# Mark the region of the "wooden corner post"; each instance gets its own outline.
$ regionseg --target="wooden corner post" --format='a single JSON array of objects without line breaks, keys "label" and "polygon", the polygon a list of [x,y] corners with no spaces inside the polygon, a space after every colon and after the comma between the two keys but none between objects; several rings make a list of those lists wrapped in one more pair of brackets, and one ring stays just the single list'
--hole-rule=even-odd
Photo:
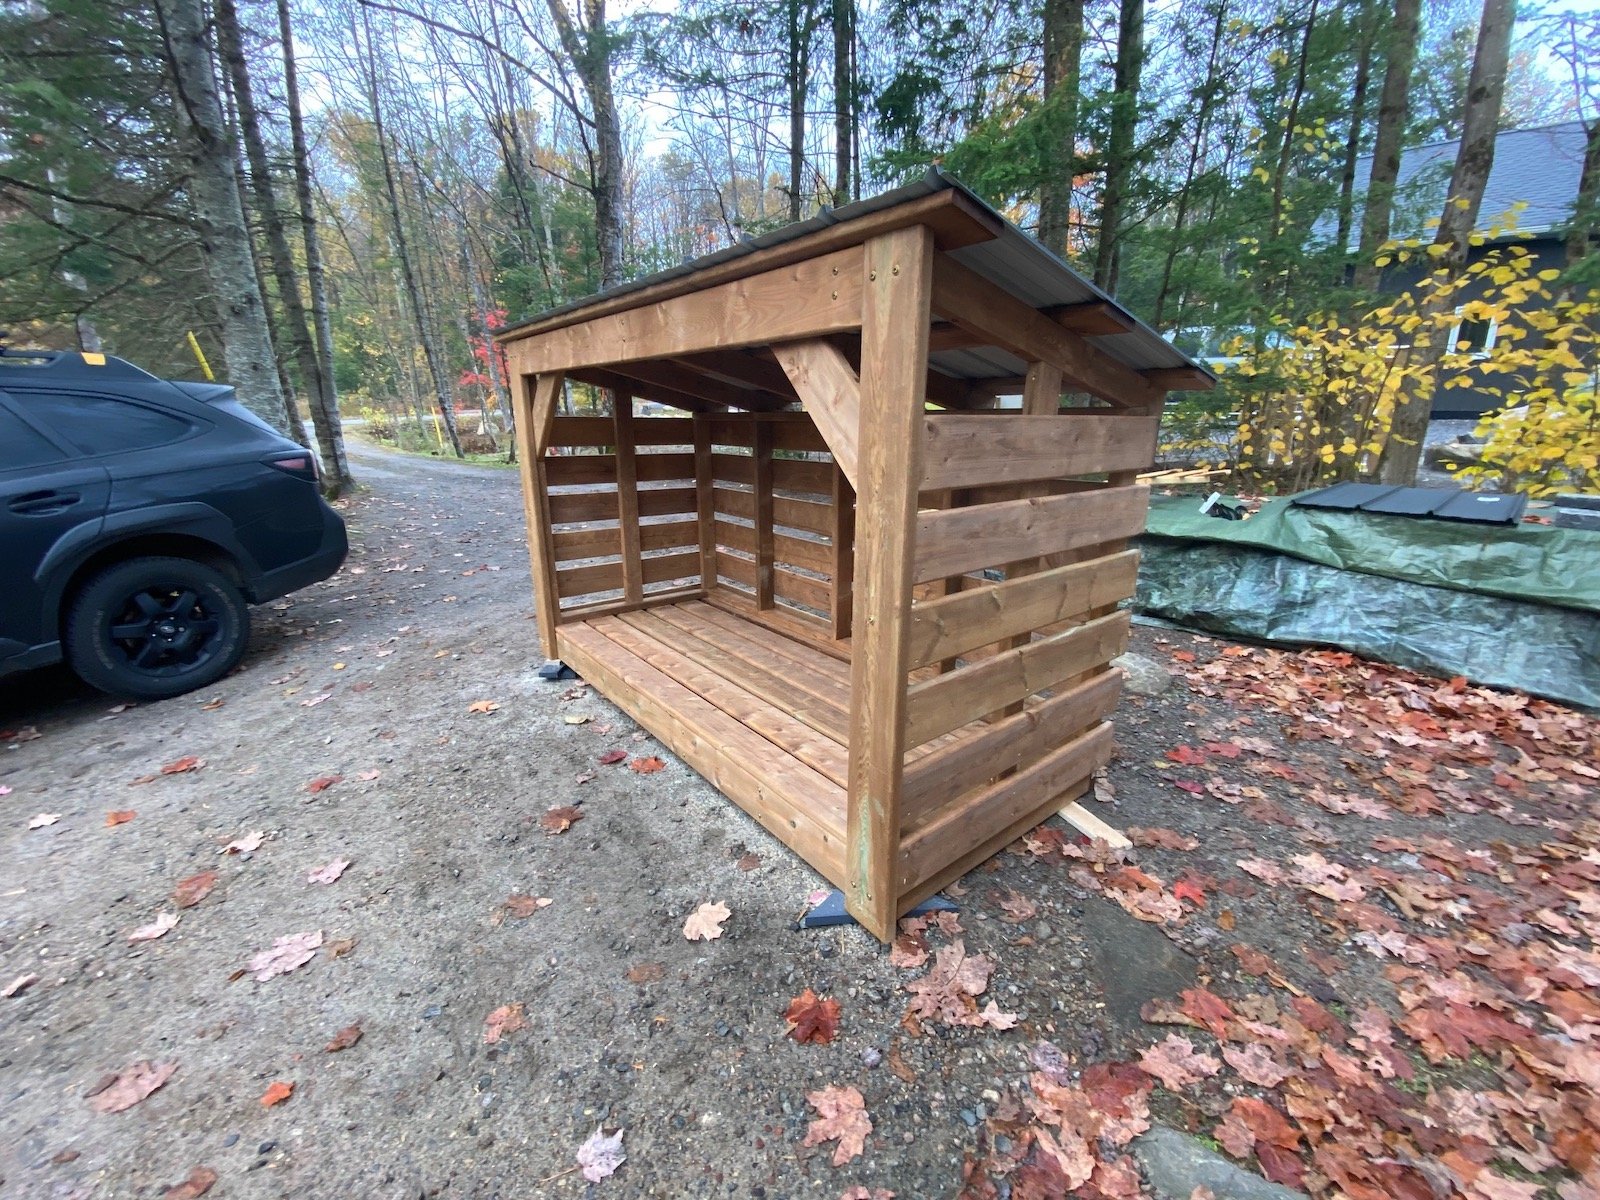
[{"label": "wooden corner post", "polygon": [[908,654],[908,625],[913,577],[913,544],[921,464],[934,248],[932,229],[920,224],[877,236],[865,244],[863,290],[851,724],[849,738],[846,869],[848,910],[866,928],[884,942],[891,940],[897,915]]},{"label": "wooden corner post", "polygon": [[533,376],[520,373],[514,393],[516,446],[519,463],[530,552],[530,565],[542,651],[548,659],[559,657],[556,634],[558,604],[544,459],[553,428],[557,402],[564,382],[560,372],[549,372]]}]

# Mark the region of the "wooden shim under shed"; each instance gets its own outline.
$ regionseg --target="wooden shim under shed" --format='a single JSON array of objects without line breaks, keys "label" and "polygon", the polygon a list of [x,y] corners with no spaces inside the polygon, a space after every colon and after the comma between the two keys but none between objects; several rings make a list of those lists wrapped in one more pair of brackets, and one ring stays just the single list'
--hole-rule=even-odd
[{"label": "wooden shim under shed", "polygon": [[1058,813],[1062,818],[1085,835],[1093,839],[1103,840],[1114,849],[1126,849],[1131,847],[1132,843],[1124,834],[1083,807],[1081,803],[1075,801],[1061,808]]}]

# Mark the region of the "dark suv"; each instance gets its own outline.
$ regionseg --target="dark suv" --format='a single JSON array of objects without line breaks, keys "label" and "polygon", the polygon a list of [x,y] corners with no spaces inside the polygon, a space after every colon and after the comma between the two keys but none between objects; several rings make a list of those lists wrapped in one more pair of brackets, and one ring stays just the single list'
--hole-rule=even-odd
[{"label": "dark suv", "polygon": [[247,603],[263,603],[334,574],[348,553],[344,523],[320,496],[315,457],[249,413],[225,385],[163,381],[117,358],[95,354],[0,350],[0,675],[65,660],[86,682],[119,695],[150,700],[176,695],[213,682],[235,666],[247,645],[250,623]]}]

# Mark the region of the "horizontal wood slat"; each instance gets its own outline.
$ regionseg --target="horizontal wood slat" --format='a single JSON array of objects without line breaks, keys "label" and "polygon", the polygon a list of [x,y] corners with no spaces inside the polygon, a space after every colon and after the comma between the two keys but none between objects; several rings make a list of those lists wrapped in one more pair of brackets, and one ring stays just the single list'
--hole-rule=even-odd
[{"label": "horizontal wood slat", "polygon": [[755,553],[755,531],[753,527],[717,519],[714,523],[715,542],[719,546],[729,548],[749,555],[753,560]]},{"label": "horizontal wood slat", "polygon": [[[581,567],[560,569],[556,573],[558,592],[563,598],[617,589],[623,587],[621,562],[604,562]],[[698,577],[700,570],[700,558],[697,550],[671,554],[648,556],[641,559],[641,580],[645,583],[658,583],[676,579]]]},{"label": "horizontal wood slat", "polygon": [[[618,499],[614,490],[592,492],[551,494],[548,500],[551,524],[566,524],[589,521],[618,519]],[[646,517],[696,513],[697,497],[695,487],[673,487],[669,488],[641,489],[638,493],[639,516]]]},{"label": "horizontal wood slat", "polygon": [[831,497],[834,464],[827,461],[774,458],[773,463],[773,482],[776,489],[817,495],[824,497]]},{"label": "horizontal wood slat", "polygon": [[775,546],[774,553],[775,561],[805,568],[825,575],[830,573],[833,567],[831,545],[827,542],[808,539],[779,532],[774,537]]},{"label": "horizontal wood slat", "polygon": [[829,612],[831,596],[827,583],[776,566],[774,570],[774,590],[777,598],[824,613]]},{"label": "horizontal wood slat", "polygon": [[[773,515],[776,524],[819,534],[827,534],[832,528],[831,506],[823,503],[778,496],[773,498]],[[756,515],[755,494],[717,487],[714,491],[714,506],[717,512],[753,521]]]},{"label": "horizontal wood slat", "polygon": [[617,478],[617,460],[613,454],[583,454],[563,456],[547,456],[543,463],[548,487],[610,484],[615,485]]},{"label": "horizontal wood slat", "polygon": [[[616,444],[615,422],[609,416],[557,416],[553,423],[553,430],[549,446],[611,447]],[[634,435],[637,445],[691,445],[693,441],[693,423],[691,418],[638,417],[634,424]]]},{"label": "horizontal wood slat", "polygon": [[907,762],[903,785],[903,802],[908,826],[930,810],[1015,768],[1026,766],[1111,714],[1121,693],[1122,674],[1115,670],[1093,676],[1070,689],[971,734],[936,746],[928,753]]},{"label": "horizontal wood slat", "polygon": [[753,446],[755,422],[762,421],[771,429],[772,449],[794,451],[826,452],[829,448],[809,416],[804,413],[782,413],[747,417],[727,417],[714,415],[708,418],[712,445],[749,447]]},{"label": "horizontal wood slat", "polygon": [[[966,651],[1041,628],[1132,596],[1136,582],[1138,553],[1132,550],[994,583],[988,583],[938,598],[912,604],[908,650],[912,669],[957,656]],[[963,576],[964,586],[975,582]]]},{"label": "horizontal wood slat", "polygon": [[[570,561],[583,558],[613,556],[620,553],[620,530],[614,526],[591,529],[561,530],[551,535],[557,561]],[[698,537],[698,524],[694,521],[671,521],[640,525],[640,549],[646,551],[696,545]]]},{"label": "horizontal wood slat", "polygon": [[1071,494],[1037,497],[972,507],[919,512],[915,538],[915,582],[962,574],[977,568],[1006,564],[1139,534],[1143,531],[1150,488],[1141,484]]},{"label": "horizontal wood slat", "polygon": [[915,746],[978,719],[1116,657],[1126,645],[1130,614],[1121,610],[1052,637],[1010,649],[984,660],[911,685],[907,691],[906,746]]},{"label": "horizontal wood slat", "polygon": [[986,843],[995,833],[1009,828],[1023,817],[1046,806],[1088,778],[1109,760],[1114,747],[1113,727],[1104,722],[1040,760],[974,794],[969,794],[933,813],[928,820],[904,836],[899,857],[899,883],[902,894],[910,891],[960,857],[969,847]]},{"label": "horizontal wood slat", "polygon": [[1065,417],[1020,415],[964,414],[928,416],[924,425],[922,490],[932,490],[1127,469],[1144,470],[1154,458],[1158,417],[1119,415]]}]

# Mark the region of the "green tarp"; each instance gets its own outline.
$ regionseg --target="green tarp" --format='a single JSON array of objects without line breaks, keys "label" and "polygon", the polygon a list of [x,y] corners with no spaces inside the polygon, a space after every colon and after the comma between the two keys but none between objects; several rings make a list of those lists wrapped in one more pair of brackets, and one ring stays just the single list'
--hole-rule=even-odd
[{"label": "green tarp", "polygon": [[1530,525],[1498,526],[1293,506],[1288,498],[1268,500],[1257,514],[1242,521],[1228,521],[1198,513],[1199,502],[1192,497],[1153,497],[1147,531],[1165,538],[1236,545],[1287,554],[1323,565],[1427,585],[1600,612],[1600,532]]},{"label": "green tarp", "polygon": [[1334,645],[1374,659],[1429,672],[1523,691],[1591,709],[1600,705],[1600,533],[1544,527],[1467,525],[1436,520],[1292,507],[1285,500],[1269,501],[1257,515],[1241,522],[1202,515],[1193,496],[1154,499],[1140,569],[1136,607],[1143,612],[1190,628],[1288,645]]}]

